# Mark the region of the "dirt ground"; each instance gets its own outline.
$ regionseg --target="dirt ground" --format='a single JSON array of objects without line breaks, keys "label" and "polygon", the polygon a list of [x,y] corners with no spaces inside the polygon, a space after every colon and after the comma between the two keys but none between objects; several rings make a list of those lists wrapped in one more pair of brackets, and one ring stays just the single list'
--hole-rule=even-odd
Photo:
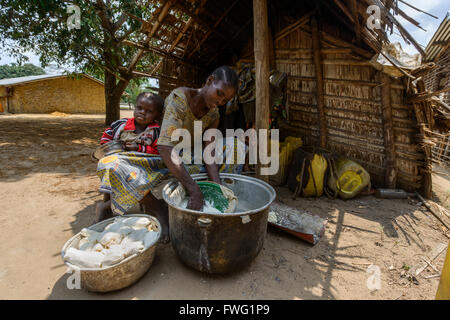
[{"label": "dirt ground", "polygon": [[[96,163],[90,159],[90,153],[97,144],[104,128],[102,116],[72,115],[0,115],[0,204],[0,299],[388,299],[434,299],[440,277],[425,278],[440,273],[445,256],[445,250],[432,263],[438,272],[429,267],[415,279],[408,277],[408,273],[423,262],[420,257],[430,257],[433,250],[440,245],[448,243],[448,231],[422,206],[415,200],[382,200],[368,195],[350,201],[332,200],[325,198],[292,200],[288,188],[277,188],[277,199],[305,211],[328,219],[326,232],[317,245],[313,246],[280,231],[269,228],[263,249],[257,258],[246,269],[227,275],[208,275],[189,269],[178,260],[170,244],[158,246],[154,263],[146,274],[135,285],[117,292],[106,294],[96,294],[81,290],[69,290],[65,284],[69,275],[60,255],[63,244],[73,235],[92,223],[95,205],[102,198],[97,191],[99,180],[96,175]],[[450,177],[444,174],[434,174],[435,201],[450,209]],[[366,284],[370,275],[367,270],[371,264],[379,267],[381,272],[381,289],[371,292]]]}]

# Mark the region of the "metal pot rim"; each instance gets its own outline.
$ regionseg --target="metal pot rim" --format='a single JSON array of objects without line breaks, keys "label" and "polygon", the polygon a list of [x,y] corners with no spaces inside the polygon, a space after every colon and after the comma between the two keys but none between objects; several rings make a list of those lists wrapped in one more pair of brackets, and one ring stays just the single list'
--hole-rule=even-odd
[{"label": "metal pot rim", "polygon": [[[103,271],[117,267],[141,255],[148,250],[156,246],[160,238],[161,234],[161,225],[158,219],[152,216],[145,214],[127,214],[126,217],[144,217],[156,221],[159,229],[156,241],[153,245],[149,247],[138,253],[136,253],[124,259],[117,264],[109,266],[102,268],[92,268],[80,267],[72,264],[64,260],[64,256],[66,251],[72,243],[76,238],[80,237],[81,231],[77,233],[68,240],[64,245],[61,251],[61,256],[64,263],[72,269],[79,270],[84,272],[89,271]],[[117,217],[113,217],[108,219],[107,219],[87,227],[87,229],[105,224],[105,227]]]},{"label": "metal pot rim", "polygon": [[[174,208],[182,211],[187,212],[200,216],[212,216],[220,218],[224,218],[232,216],[242,216],[254,214],[259,213],[269,207],[276,197],[276,193],[273,187],[269,184],[262,180],[244,175],[227,173],[219,173],[220,178],[228,178],[232,179],[249,181],[264,186],[270,195],[270,199],[263,207],[251,210],[241,212],[227,213],[207,213],[179,207],[172,204],[168,199],[168,191],[169,189],[173,190],[179,184],[179,180],[174,180],[170,181],[164,186],[162,194],[164,201],[170,206]],[[192,174],[191,176],[194,180],[194,181],[203,179],[208,177],[206,173],[199,174]]]}]

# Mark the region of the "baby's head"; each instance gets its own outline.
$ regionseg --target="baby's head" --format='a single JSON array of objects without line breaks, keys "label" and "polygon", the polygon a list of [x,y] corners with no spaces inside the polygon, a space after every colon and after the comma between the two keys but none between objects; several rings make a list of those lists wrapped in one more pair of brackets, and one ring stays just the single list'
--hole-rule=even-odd
[{"label": "baby's head", "polygon": [[135,108],[134,113],[135,122],[142,126],[146,126],[160,119],[160,116],[162,112],[164,104],[164,101],[159,95],[148,92],[143,92],[138,95],[136,100],[136,104]]}]

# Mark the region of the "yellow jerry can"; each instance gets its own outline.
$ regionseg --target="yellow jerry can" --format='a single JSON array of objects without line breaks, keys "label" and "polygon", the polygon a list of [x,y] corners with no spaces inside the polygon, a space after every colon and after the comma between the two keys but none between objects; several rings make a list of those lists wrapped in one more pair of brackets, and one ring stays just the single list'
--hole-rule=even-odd
[{"label": "yellow jerry can", "polygon": [[436,300],[450,300],[450,242],[449,240],[449,245],[447,248],[447,252],[446,257],[442,271],[439,285],[436,296]]},{"label": "yellow jerry can", "polygon": [[362,190],[368,186],[370,187],[370,175],[362,166],[355,162],[346,158],[340,157],[335,161],[336,167],[336,174],[337,180],[331,173],[328,182],[328,187],[335,192],[337,191],[339,196],[343,199],[350,199],[358,195]]},{"label": "yellow jerry can", "polygon": [[278,173],[270,177],[271,182],[277,185],[285,185],[290,165],[293,158],[293,154],[295,150],[302,146],[302,139],[290,136],[285,138],[285,140],[279,144],[279,168]]},{"label": "yellow jerry can", "polygon": [[[310,197],[314,196],[319,197],[323,194],[323,186],[325,174],[328,165],[326,159],[322,155],[318,154],[314,154],[313,160],[308,168],[309,178],[306,186],[303,190],[303,196]],[[301,175],[297,176],[297,181],[300,181],[300,176]]]}]

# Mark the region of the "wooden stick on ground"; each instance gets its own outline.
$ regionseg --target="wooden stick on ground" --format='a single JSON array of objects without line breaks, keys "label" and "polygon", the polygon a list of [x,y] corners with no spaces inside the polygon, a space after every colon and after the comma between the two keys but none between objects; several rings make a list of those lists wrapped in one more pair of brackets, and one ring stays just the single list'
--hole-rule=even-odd
[{"label": "wooden stick on ground", "polygon": [[440,272],[436,267],[432,265],[430,261],[424,257],[421,257],[423,261],[435,271],[438,272]]},{"label": "wooden stick on ground", "polygon": [[[437,258],[447,247],[447,245],[445,244],[440,244],[433,252],[432,257],[431,255],[430,262],[431,262]],[[422,272],[425,270],[428,265],[429,264],[424,263],[421,267],[417,268],[415,274],[417,276]]]},{"label": "wooden stick on ground", "polygon": [[447,229],[448,230],[450,230],[450,226],[449,226],[443,221],[442,220],[439,216],[434,210],[424,199],[421,195],[416,192],[417,197],[420,199],[425,206]]}]

